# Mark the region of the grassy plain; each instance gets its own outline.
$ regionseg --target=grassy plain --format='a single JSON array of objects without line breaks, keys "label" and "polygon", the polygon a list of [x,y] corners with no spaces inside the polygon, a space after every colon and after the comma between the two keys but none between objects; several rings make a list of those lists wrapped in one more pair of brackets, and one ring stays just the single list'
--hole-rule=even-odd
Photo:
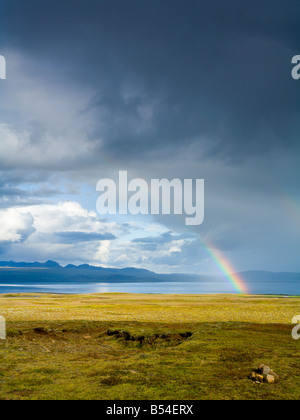
[{"label": "grassy plain", "polygon": [[[135,295],[125,294],[63,295],[0,295],[0,314],[6,318],[8,339],[0,342],[0,400],[34,399],[191,399],[300,399],[300,342],[291,338],[291,319],[300,313],[300,298],[288,298],[257,296],[219,295]],[[267,364],[281,376],[277,384],[255,384],[247,378],[251,370],[261,363]]]}]

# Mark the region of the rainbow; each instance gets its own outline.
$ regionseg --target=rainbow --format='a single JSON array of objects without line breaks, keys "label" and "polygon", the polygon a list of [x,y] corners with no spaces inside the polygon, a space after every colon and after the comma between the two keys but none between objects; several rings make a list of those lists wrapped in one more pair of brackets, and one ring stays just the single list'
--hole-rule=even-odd
[{"label": "rainbow", "polygon": [[[206,240],[204,240],[198,235],[197,235],[200,242],[206,252],[223,274],[224,274],[226,279],[228,279],[229,283],[233,286],[237,293],[244,294],[249,294],[249,290],[247,285],[240,275],[237,274],[236,271],[230,263],[222,254],[222,253]],[[112,163],[111,159],[109,163]]]},{"label": "rainbow", "polygon": [[212,244],[207,243],[209,242],[201,239],[201,244],[202,242],[203,247],[209,256],[229,281],[236,291],[241,294],[248,294],[249,292],[248,287],[242,277],[236,273],[233,267],[230,263],[221,253],[221,252],[215,249]]}]

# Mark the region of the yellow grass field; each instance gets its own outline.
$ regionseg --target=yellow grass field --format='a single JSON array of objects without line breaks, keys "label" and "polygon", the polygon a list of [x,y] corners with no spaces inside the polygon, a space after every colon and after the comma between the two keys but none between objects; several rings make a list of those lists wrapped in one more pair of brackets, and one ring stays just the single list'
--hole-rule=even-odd
[{"label": "yellow grass field", "polygon": [[[292,340],[292,318],[300,313],[300,298],[229,295],[143,295],[117,294],[69,295],[24,294],[20,295],[0,295],[0,314],[6,318],[8,339],[0,342],[0,400],[19,399],[185,399],[300,399],[300,340]],[[269,364],[280,376],[280,381],[274,385],[264,384],[258,385],[248,379],[251,370],[261,363]]]}]

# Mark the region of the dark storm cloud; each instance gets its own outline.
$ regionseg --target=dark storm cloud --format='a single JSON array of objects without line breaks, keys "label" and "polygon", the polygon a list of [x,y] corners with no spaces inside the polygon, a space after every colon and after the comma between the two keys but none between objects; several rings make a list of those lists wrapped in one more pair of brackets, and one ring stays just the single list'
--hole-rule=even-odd
[{"label": "dark storm cloud", "polygon": [[93,88],[94,94],[89,106],[83,113],[92,113],[97,121],[89,135],[94,142],[94,155],[105,153],[126,160],[147,155],[149,159],[193,146],[193,153],[233,161],[243,160],[246,156],[264,153],[275,147],[292,148],[299,146],[299,123],[298,112],[300,105],[299,87],[291,77],[291,57],[299,52],[300,29],[299,25],[300,11],[298,0],[250,1],[199,1],[159,0],[145,1],[135,0],[85,1],[65,0],[61,2],[30,0],[26,2],[11,0],[2,4],[1,44],[8,48],[17,49],[37,61],[45,77],[56,77],[58,67],[70,83]]},{"label": "dark storm cloud", "polygon": [[[12,180],[13,179],[16,180],[10,173],[8,177],[0,172],[0,209],[22,204],[28,204],[28,201],[31,202],[33,201],[31,192],[26,191],[26,190],[21,188],[16,182]],[[9,179],[11,177],[12,179]]]},{"label": "dark storm cloud", "polygon": [[[65,245],[64,262],[83,262],[125,266],[135,262],[155,271],[171,266],[183,272],[210,271],[210,262],[202,242],[207,241],[223,252],[238,269],[299,270],[299,208],[290,214],[289,196],[299,198],[299,182],[300,82],[291,79],[292,57],[300,52],[300,0],[218,0],[99,0],[95,1],[71,0],[0,0],[0,53],[7,57],[7,80],[1,83],[0,108],[0,209],[16,209],[21,215],[9,211],[3,212],[0,227],[10,227],[0,235],[0,251],[6,248],[20,259],[36,260],[36,253],[43,259],[61,259],[60,243]],[[85,209],[94,210],[97,197],[93,195],[98,178],[116,178],[120,169],[128,169],[131,178],[205,178],[205,223],[199,227],[188,228],[181,217],[155,216],[150,222],[159,223],[168,232],[154,238],[149,235],[162,231],[141,222],[125,224],[122,219],[99,235],[95,233],[103,230],[94,214],[86,214]],[[41,220],[36,233],[29,237],[32,221],[23,217],[24,205],[42,204],[33,209],[36,224]],[[64,202],[49,210],[45,204],[71,199],[70,209]],[[105,231],[116,233],[118,238],[107,243]],[[114,219],[108,215],[101,223],[111,223]]]}]

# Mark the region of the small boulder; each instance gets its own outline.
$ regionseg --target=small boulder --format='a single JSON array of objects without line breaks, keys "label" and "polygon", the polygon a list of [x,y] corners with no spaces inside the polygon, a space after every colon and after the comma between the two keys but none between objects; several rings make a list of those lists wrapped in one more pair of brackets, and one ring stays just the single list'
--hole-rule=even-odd
[{"label": "small boulder", "polygon": [[269,374],[271,370],[270,367],[266,366],[264,366],[262,370],[262,375],[264,376]]},{"label": "small boulder", "polygon": [[271,370],[270,367],[263,364],[261,364],[260,366],[259,364],[258,371],[259,373],[266,376],[267,375],[269,374]]},{"label": "small boulder", "polygon": [[276,382],[277,381],[280,379],[280,378],[278,374],[277,374],[272,370],[270,370],[269,374],[273,376],[274,376]]},{"label": "small boulder", "polygon": [[275,383],[275,379],[273,375],[268,374],[265,379],[265,382],[271,384]]}]

